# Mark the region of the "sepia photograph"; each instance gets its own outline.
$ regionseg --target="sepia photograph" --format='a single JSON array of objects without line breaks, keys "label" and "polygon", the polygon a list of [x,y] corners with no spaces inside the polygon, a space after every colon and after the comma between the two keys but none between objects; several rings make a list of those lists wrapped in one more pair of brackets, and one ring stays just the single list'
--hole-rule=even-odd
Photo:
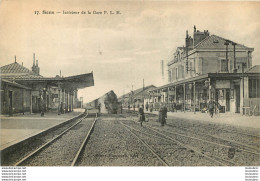
[{"label": "sepia photograph", "polygon": [[[246,1],[125,1],[44,0],[1,0],[0,5],[0,71],[1,103],[0,122],[1,180],[5,181],[58,180],[72,180],[72,172],[79,180],[83,173],[94,174],[93,179],[98,175],[104,180],[141,179],[158,180],[160,174],[165,179],[175,179],[170,173],[175,173],[176,180],[234,180],[257,181],[260,162],[260,28],[260,2]],[[54,170],[59,177],[50,176]],[[41,177],[39,172],[48,174]],[[213,175],[205,174],[206,170]]]}]

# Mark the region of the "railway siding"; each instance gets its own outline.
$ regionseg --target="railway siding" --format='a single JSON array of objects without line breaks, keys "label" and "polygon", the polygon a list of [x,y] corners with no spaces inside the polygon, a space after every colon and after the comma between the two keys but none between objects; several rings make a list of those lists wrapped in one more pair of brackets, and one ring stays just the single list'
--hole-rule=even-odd
[{"label": "railway siding", "polygon": [[80,147],[94,120],[94,118],[85,118],[81,122],[66,133],[59,139],[54,142],[48,146],[31,158],[25,161],[22,165],[31,166],[70,166],[77,152]]}]

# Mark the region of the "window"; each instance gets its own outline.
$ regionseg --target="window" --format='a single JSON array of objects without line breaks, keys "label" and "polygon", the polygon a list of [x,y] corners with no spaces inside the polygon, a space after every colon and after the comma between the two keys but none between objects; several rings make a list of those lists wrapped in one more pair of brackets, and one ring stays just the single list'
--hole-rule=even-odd
[{"label": "window", "polygon": [[228,61],[225,59],[221,59],[221,70],[219,71],[224,72],[228,72]]},{"label": "window", "polygon": [[260,98],[260,79],[249,79],[249,98]]}]

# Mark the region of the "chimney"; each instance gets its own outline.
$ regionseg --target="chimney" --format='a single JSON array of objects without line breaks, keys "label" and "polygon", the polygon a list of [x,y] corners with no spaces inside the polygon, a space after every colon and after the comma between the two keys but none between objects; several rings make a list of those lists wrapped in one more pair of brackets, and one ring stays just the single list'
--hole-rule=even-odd
[{"label": "chimney", "polygon": [[194,29],[193,37],[194,41],[193,46],[194,47],[204,39],[209,36],[209,34],[208,30],[204,30],[204,32],[200,32],[198,29],[196,32],[196,26]]},{"label": "chimney", "polygon": [[35,53],[33,53],[33,61],[32,72],[37,75],[39,75],[40,71],[40,68],[38,66],[38,60],[36,60],[36,66],[35,63]]},{"label": "chimney", "polygon": [[35,53],[33,53],[33,61],[32,72],[36,73],[35,72]]},{"label": "chimney", "polygon": [[15,58],[15,63],[17,63],[16,60],[16,55]]},{"label": "chimney", "polygon": [[33,53],[33,67],[35,64],[35,53]]},{"label": "chimney", "polygon": [[40,71],[40,68],[38,66],[38,60],[36,60],[35,74],[39,75]]},{"label": "chimney", "polygon": [[188,30],[186,30],[186,36],[185,43],[185,47],[188,48],[188,47],[193,45],[193,38],[192,40],[191,36],[188,35]]}]

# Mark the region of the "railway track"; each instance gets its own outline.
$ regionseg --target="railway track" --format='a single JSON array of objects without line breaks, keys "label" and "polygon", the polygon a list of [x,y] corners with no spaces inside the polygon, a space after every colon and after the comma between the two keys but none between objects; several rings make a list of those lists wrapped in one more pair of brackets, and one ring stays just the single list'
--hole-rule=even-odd
[{"label": "railway track", "polygon": [[[27,155],[14,164],[14,166],[28,165],[26,164],[31,162],[29,161],[38,157],[36,156],[39,154],[49,147],[53,144],[55,144],[58,140],[65,139],[67,138],[62,138],[63,136],[67,134],[72,130],[76,128],[77,125],[78,127],[80,123],[88,117],[88,113],[87,115],[80,119],[74,124],[65,130],[61,133],[57,135],[53,138],[44,144]],[[92,131],[97,120],[97,114],[95,114],[95,117],[88,132],[80,146],[77,152],[74,157],[74,158],[71,162],[70,166],[74,166],[76,164],[79,157],[86,143],[89,138]],[[66,140],[62,140],[65,142],[66,142]],[[49,165],[53,166],[52,164]],[[69,141],[68,144],[70,144]],[[42,166],[41,163],[40,165]],[[53,153],[49,153],[51,154]],[[59,152],[58,154],[60,154]],[[50,156],[52,155],[48,155]]]},{"label": "railway track", "polygon": [[[231,133],[239,134],[251,137],[257,138],[259,141],[260,137],[259,133],[251,134],[247,132],[243,131],[235,130],[235,128],[228,129],[223,127],[220,127],[216,130],[221,131],[223,131]],[[203,128],[207,130],[208,129],[212,128],[212,126],[216,126],[214,124],[210,123],[207,125],[200,125],[200,128]],[[148,116],[149,117],[157,117],[157,115],[150,113],[146,113],[144,114]],[[129,116],[138,116],[138,113],[134,112],[130,112],[132,113],[126,113],[128,114],[132,114]],[[193,127],[194,125],[191,123],[189,123],[185,122],[187,123],[189,127]]]},{"label": "railway track", "polygon": [[[235,128],[231,128],[231,127],[228,129],[225,127],[218,125],[216,131],[221,131],[229,133],[233,133],[242,135],[255,138],[260,139],[260,135],[259,132],[255,132],[254,134],[239,130],[238,130]],[[203,125],[201,124],[200,123],[199,128],[202,128],[206,130],[211,129],[213,128],[211,127],[216,127],[216,124],[212,123],[210,123],[206,125],[204,123]],[[193,123],[188,123],[186,120],[185,123],[186,124],[189,124],[184,126],[187,127],[192,127],[193,129],[194,125]],[[183,124],[185,124],[183,123],[181,123],[182,121],[183,120],[177,122]],[[136,117],[138,114],[135,113]]]},{"label": "railway track", "polygon": [[[203,154],[203,155],[208,157],[209,159],[212,158],[215,160],[220,160],[220,164],[224,166],[232,165],[241,165],[241,163],[237,163],[230,160],[228,160],[217,155],[216,156],[211,154],[212,155],[207,154],[203,151],[200,151],[200,149],[196,148],[196,144],[195,146],[189,146],[190,141],[183,141],[185,139],[183,138],[188,139],[193,141],[193,143],[195,139],[196,141],[201,143],[202,142],[206,145],[213,145],[216,147],[220,147],[226,149],[226,153],[230,151],[230,149],[234,149],[239,152],[245,152],[248,154],[254,155],[255,159],[259,158],[259,149],[256,148],[245,144],[239,143],[233,141],[221,139],[222,138],[214,137],[216,141],[211,141],[204,139],[205,136],[206,137],[212,136],[210,135],[199,135],[203,137],[204,138],[200,138],[192,136],[188,136],[186,132],[186,134],[165,130],[167,129],[164,129],[162,134],[162,130],[157,127],[157,128],[147,123],[145,126],[150,129],[163,136],[165,136],[173,141],[177,142],[183,146],[189,149],[193,150],[199,154]],[[168,136],[169,134],[172,135],[174,134],[178,139],[178,140],[173,138]],[[133,118],[131,120],[136,122]],[[222,141],[220,144],[219,141]],[[165,126],[169,126],[168,124]],[[177,141],[179,140],[183,140],[181,141]],[[224,144],[223,142],[224,140],[225,142]],[[188,143],[189,143],[189,144],[185,144]]]},{"label": "railway track", "polygon": [[156,156],[159,161],[165,166],[169,166],[163,159],[159,154],[157,154],[155,150],[144,141],[136,134],[131,130],[131,126],[129,130],[129,126],[126,125],[120,121],[120,124],[135,137],[151,152],[154,156]]},{"label": "railway track", "polygon": [[[229,139],[214,135],[205,133],[202,133],[201,129],[200,131],[189,128],[187,128],[187,126],[178,126],[167,123],[167,126],[178,129],[181,129],[187,132],[192,133],[197,136],[198,135],[204,136],[205,138],[209,138],[216,139],[214,140],[219,143],[215,143],[224,146],[229,146],[236,147],[234,148],[241,150],[239,151],[244,151],[252,154],[259,155],[260,155],[259,151],[260,151],[259,147],[254,146],[250,145],[244,143]],[[229,131],[233,133],[245,135],[250,137],[254,137],[255,139],[254,143],[259,143],[259,136],[246,133],[239,131],[238,131],[231,130]],[[212,129],[212,127],[204,126],[202,126],[203,128],[208,129]],[[229,130],[224,129],[220,129],[222,130],[227,131]],[[187,136],[183,134],[182,134],[178,134],[180,135]],[[152,119],[150,120],[154,120],[156,119]],[[206,142],[208,141],[206,140],[204,141]],[[195,137],[194,139],[196,139]],[[203,141],[205,140],[201,140]],[[201,125],[200,126],[201,128]]]},{"label": "railway track", "polygon": [[[256,147],[242,143],[241,143],[228,139],[217,136],[212,135],[198,132],[195,133],[193,130],[187,128],[181,127],[177,127],[179,129],[186,130],[184,131],[189,131],[190,134],[196,135],[200,135],[204,137],[209,138],[209,137],[215,139],[217,141],[224,142],[222,143],[214,143],[222,146],[226,146],[237,147],[235,148],[241,151],[244,151],[252,154],[259,155],[260,157],[260,152],[259,154],[260,149],[257,147]],[[167,124],[167,126],[176,128],[176,126],[175,126],[171,124]],[[206,140],[201,140],[207,142],[209,142]],[[194,137],[194,139],[198,139],[196,138]],[[182,135],[183,134],[178,134],[180,135]],[[192,130],[192,134],[191,132]],[[175,133],[177,134],[179,133]],[[185,136],[184,134],[183,136]]]},{"label": "railway track", "polygon": [[[179,150],[177,149],[185,150],[181,152],[183,153],[178,155],[186,154],[183,152],[188,152],[193,153],[197,155],[197,157],[201,157],[199,162],[204,160],[202,159],[204,158],[210,161],[212,166],[217,164],[220,166],[225,166],[234,165],[236,164],[232,162],[215,156],[210,156],[202,152],[197,149],[186,144],[184,144],[179,141],[157,131],[146,126],[145,127],[149,130],[153,132],[154,133],[148,133],[143,131],[145,130],[137,130],[137,129],[125,124],[121,122],[122,126],[123,125],[133,134],[140,140],[150,147],[151,147],[135,133],[131,130],[134,130],[135,132],[139,132],[139,134],[144,135],[146,135],[151,138],[152,137],[160,140],[164,140],[170,143],[172,143],[177,145],[179,146],[171,149]],[[171,166],[175,166],[174,164],[170,164],[169,158],[163,160],[166,164]],[[162,158],[163,157],[159,155],[163,153],[158,154],[153,150],[154,153],[158,155],[158,157]],[[167,148],[168,151],[171,148]],[[176,155],[175,157],[172,159],[176,159]]]}]

